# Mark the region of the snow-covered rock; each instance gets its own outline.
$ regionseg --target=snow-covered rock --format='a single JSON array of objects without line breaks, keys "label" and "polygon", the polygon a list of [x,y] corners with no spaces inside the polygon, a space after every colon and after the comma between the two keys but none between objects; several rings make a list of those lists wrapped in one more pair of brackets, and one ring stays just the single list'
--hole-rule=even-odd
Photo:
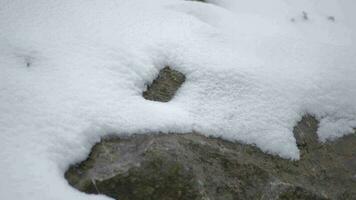
[{"label": "snow-covered rock", "polygon": [[[69,186],[62,175],[70,164],[84,159],[92,146],[104,136],[113,133],[120,135],[124,134],[158,132],[197,132],[256,145],[265,152],[297,160],[300,156],[292,130],[294,126],[306,112],[315,115],[320,121],[318,132],[319,140],[326,141],[351,133],[356,124],[356,73],[355,28],[353,20],[355,4],[352,0],[337,0],[269,1],[244,1],[212,0],[208,3],[176,0],[24,0],[0,0],[0,147],[0,166],[4,166],[0,172],[0,199],[35,200],[108,199],[103,196],[89,196],[78,192]],[[167,65],[186,74],[186,80],[172,101],[166,103],[147,101],[141,95],[160,70]],[[303,10],[308,13],[308,21],[301,20]],[[337,19],[333,22],[325,18],[332,15]],[[291,17],[299,20],[291,22]]]}]

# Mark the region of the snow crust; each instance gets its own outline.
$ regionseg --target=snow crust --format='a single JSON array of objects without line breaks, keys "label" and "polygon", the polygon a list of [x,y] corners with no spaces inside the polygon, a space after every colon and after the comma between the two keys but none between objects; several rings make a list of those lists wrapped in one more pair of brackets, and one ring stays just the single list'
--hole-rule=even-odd
[{"label": "snow crust", "polygon": [[[351,0],[269,0],[210,0],[211,4],[176,0],[24,0],[0,0],[0,199],[32,200],[110,199],[100,195],[89,195],[79,192],[68,185],[63,175],[69,165],[85,159],[91,148],[104,135],[161,132],[185,132],[194,131],[256,145],[264,151],[287,158],[298,159],[299,154],[292,131],[294,125],[307,113],[313,114],[321,121],[318,133],[321,142],[352,133],[356,123],[356,63],[354,11],[356,4]],[[186,81],[173,100],[167,103],[147,101],[141,95],[146,86],[166,64],[186,74]],[[302,11],[308,12],[308,20],[303,20]],[[328,20],[328,16],[335,16],[335,21]]]}]

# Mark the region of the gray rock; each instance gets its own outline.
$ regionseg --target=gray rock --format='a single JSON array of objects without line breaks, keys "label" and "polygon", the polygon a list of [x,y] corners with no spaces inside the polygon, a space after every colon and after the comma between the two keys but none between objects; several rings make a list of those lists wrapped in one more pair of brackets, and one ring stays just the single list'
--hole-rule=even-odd
[{"label": "gray rock", "polygon": [[[107,137],[94,146],[87,160],[70,167],[65,175],[69,183],[79,190],[87,193],[96,194],[100,193],[121,200],[251,200],[256,199],[260,200],[281,199],[292,200],[317,199],[356,199],[356,135],[350,135],[333,142],[319,143],[316,132],[318,127],[318,122],[314,117],[306,115],[295,127],[293,132],[302,158],[296,162],[264,153],[254,146],[233,142],[226,141],[218,138],[209,138],[197,133],[177,134],[159,134],[136,135],[128,137]],[[143,94],[143,97],[149,100],[166,102],[173,98],[175,94],[185,79],[184,74],[166,67],[160,71],[158,76]]]},{"label": "gray rock", "polygon": [[161,70],[160,71],[157,78],[153,81],[151,85],[148,85],[147,90],[143,92],[143,97],[148,100],[164,102],[167,102],[171,100],[174,96],[176,92],[181,86],[185,81],[185,75],[178,71],[174,70],[169,67],[166,67]]},{"label": "gray rock", "polygon": [[288,160],[264,153],[254,146],[203,136],[197,133],[177,134],[161,134],[135,135],[128,137],[107,137],[94,146],[87,160],[70,167],[64,176],[72,186],[83,192],[95,194],[101,193],[119,200],[225,200],[250,200],[256,199],[260,200],[281,199],[296,200],[309,199],[313,200],[322,199],[356,199],[356,182],[354,178],[356,171],[356,134],[346,136],[333,142],[321,143],[317,141],[316,130],[319,122],[311,116],[305,116],[294,129],[294,133],[301,152],[301,159],[297,161]]}]

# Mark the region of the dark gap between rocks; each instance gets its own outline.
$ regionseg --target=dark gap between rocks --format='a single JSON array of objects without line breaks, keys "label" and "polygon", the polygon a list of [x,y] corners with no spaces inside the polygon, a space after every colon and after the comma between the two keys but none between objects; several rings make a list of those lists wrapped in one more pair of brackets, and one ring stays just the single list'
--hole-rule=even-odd
[{"label": "dark gap between rocks", "polygon": [[288,160],[264,153],[255,146],[226,141],[218,138],[206,137],[197,133],[177,134],[157,134],[137,135],[121,137],[107,137],[93,147],[87,160],[69,167],[64,176],[72,186],[83,192],[91,194],[104,194],[115,199],[126,200],[201,200],[205,199],[220,200],[248,200],[252,199],[267,200],[288,200],[319,200],[332,199],[349,200],[356,199],[356,135],[352,134],[339,139],[333,142],[318,143],[316,133],[318,122],[314,117],[307,115],[294,127],[294,134],[301,152],[301,159],[297,161]]},{"label": "dark gap between rocks", "polygon": [[145,99],[153,101],[166,102],[170,101],[174,96],[177,91],[185,81],[185,75],[178,71],[174,70],[167,66],[161,70],[160,71],[157,77],[152,83],[152,84],[147,86],[147,90],[143,92],[143,96]]}]

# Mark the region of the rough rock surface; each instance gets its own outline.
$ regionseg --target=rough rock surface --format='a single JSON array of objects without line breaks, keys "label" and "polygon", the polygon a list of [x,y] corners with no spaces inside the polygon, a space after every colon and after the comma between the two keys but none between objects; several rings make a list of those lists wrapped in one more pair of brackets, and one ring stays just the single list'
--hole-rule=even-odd
[{"label": "rough rock surface", "polygon": [[[333,199],[348,200],[356,199],[356,134],[348,135],[333,142],[319,143],[316,134],[318,122],[314,117],[307,115],[294,127],[294,133],[302,158],[296,162],[264,153],[254,146],[233,142],[226,141],[218,138],[209,138],[197,133],[177,134],[168,134],[156,133],[126,137],[107,137],[93,147],[88,159],[70,167],[64,175],[71,185],[81,191],[93,194],[104,194],[115,199],[126,200],[255,200],[304,200],[308,199],[313,200]],[[166,67],[160,71],[158,76],[143,94],[144,98],[155,101],[167,102],[171,99],[185,79],[184,74]]]},{"label": "rough rock surface", "polygon": [[148,85],[147,90],[143,92],[143,97],[148,100],[164,102],[167,102],[171,100],[174,96],[176,92],[179,88],[184,82],[185,80],[185,76],[181,72],[174,70],[169,67],[166,67],[161,70],[160,71],[157,78],[153,81],[151,85]]},{"label": "rough rock surface", "polygon": [[87,160],[70,167],[65,176],[71,185],[81,191],[95,194],[100,193],[121,200],[195,200],[221,200],[260,199],[264,200],[275,199],[342,199],[349,200],[356,199],[356,135],[350,135],[333,142],[319,143],[316,136],[317,120],[310,116],[305,116],[294,130],[301,152],[301,159],[297,161],[291,161],[264,153],[254,146],[225,141],[218,138],[208,138],[197,133],[179,134],[160,134],[138,135],[127,137],[111,137],[105,138],[99,143],[94,146]]}]

